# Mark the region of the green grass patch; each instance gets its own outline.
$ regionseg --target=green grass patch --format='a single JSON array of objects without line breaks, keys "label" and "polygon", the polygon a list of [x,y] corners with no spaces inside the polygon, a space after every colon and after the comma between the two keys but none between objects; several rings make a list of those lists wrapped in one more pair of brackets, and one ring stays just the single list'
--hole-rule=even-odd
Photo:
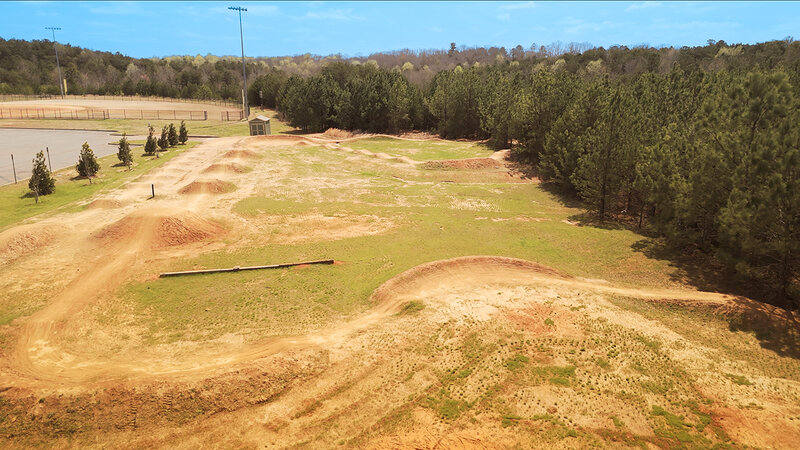
[{"label": "green grass patch", "polygon": [[680,429],[690,425],[683,422],[684,417],[673,414],[667,411],[663,408],[657,405],[653,405],[651,413],[652,416],[660,416],[665,418],[666,424],[671,427]]},{"label": "green grass patch", "polygon": [[346,146],[358,150],[366,150],[376,153],[385,153],[392,156],[405,156],[417,161],[458,159],[490,156],[494,151],[484,144],[465,142],[430,140],[432,141],[414,141],[384,137],[374,137],[342,143]]},{"label": "green grass patch", "polygon": [[566,366],[539,366],[532,368],[533,378],[540,382],[546,381],[551,384],[559,386],[570,386],[575,377],[575,373],[576,367],[572,365]]},{"label": "green grass patch", "polygon": [[753,384],[752,382],[748,380],[745,376],[726,373],[725,376],[733,381],[735,384],[745,386],[749,386]]},{"label": "green grass patch", "polygon": [[403,305],[397,315],[406,315],[416,313],[420,311],[425,308],[425,304],[420,301],[409,301]]},{"label": "green grass patch", "polygon": [[441,419],[451,421],[456,419],[465,411],[470,408],[469,404],[461,400],[456,400],[452,398],[447,390],[442,389],[434,396],[429,396],[422,402],[422,406],[433,409]]},{"label": "green grass patch", "polygon": [[526,356],[518,354],[512,358],[506,360],[505,365],[508,370],[514,372],[520,369],[529,362],[529,358]]}]

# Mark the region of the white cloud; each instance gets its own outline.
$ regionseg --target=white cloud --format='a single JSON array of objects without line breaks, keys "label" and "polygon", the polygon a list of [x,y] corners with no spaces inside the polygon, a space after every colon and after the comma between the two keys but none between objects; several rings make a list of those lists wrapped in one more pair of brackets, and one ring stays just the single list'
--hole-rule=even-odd
[{"label": "white cloud", "polygon": [[656,7],[660,7],[662,4],[659,2],[655,2],[647,1],[645,2],[635,3],[625,8],[625,11],[630,12],[630,11],[641,10]]},{"label": "white cloud", "polygon": [[505,13],[497,15],[497,19],[503,21],[509,21],[511,17],[509,13]]},{"label": "white cloud", "polygon": [[535,2],[530,1],[528,2],[517,2],[500,6],[500,10],[515,10],[528,9],[533,8],[537,6]]}]

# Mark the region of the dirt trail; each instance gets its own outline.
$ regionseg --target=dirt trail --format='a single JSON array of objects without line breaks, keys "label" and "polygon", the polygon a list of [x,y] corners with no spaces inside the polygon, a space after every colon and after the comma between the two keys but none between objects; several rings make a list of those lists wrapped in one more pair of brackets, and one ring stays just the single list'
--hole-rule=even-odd
[{"label": "dirt trail", "polygon": [[[436,301],[428,295],[434,291],[502,286],[550,285],[650,299],[664,299],[722,304],[730,299],[725,295],[700,292],[638,289],[611,286],[606,283],[572,278],[538,264],[517,259],[489,256],[464,257],[424,264],[402,273],[378,288],[372,296],[373,308],[358,317],[308,335],[273,339],[250,345],[232,343],[200,352],[165,359],[162,355],[117,355],[113,360],[78,351],[64,352],[52,338],[76,312],[112,293],[128,279],[143,270],[143,264],[155,256],[164,260],[201,249],[223,234],[213,222],[205,222],[222,204],[252,195],[254,187],[245,187],[226,194],[181,195],[182,188],[201,179],[208,168],[238,158],[251,159],[270,147],[308,143],[309,139],[275,136],[252,138],[224,138],[205,143],[176,157],[163,166],[115,191],[103,194],[104,202],[121,207],[109,210],[97,208],[51,219],[84,234],[61,251],[92,254],[94,258],[86,265],[75,259],[72,277],[64,289],[44,308],[22,322],[19,337],[10,360],[12,370],[23,373],[33,380],[59,384],[69,384],[116,379],[146,380],[151,378],[208,376],[209,370],[221,370],[288,349],[321,345],[328,346],[345,340],[353,333],[382,323],[411,300]],[[235,182],[241,174],[219,173],[219,182]],[[148,199],[151,183],[156,184],[156,199]]]}]

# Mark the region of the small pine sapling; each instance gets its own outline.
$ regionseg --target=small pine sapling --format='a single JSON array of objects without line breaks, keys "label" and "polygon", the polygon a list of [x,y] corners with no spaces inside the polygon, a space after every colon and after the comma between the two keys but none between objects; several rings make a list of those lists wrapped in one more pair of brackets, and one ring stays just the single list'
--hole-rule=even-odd
[{"label": "small pine sapling", "polygon": [[188,131],[185,125],[185,121],[183,120],[182,120],[180,125],[179,134],[179,141],[182,145],[186,143],[188,139]]},{"label": "small pine sapling", "polygon": [[119,142],[119,146],[117,156],[121,163],[128,167],[129,172],[133,161],[133,155],[129,144],[127,140],[126,134],[123,134],[123,138]]},{"label": "small pine sapling", "polygon": [[31,190],[34,194],[37,203],[38,203],[39,195],[47,195],[53,193],[55,189],[55,181],[53,178],[51,173],[47,167],[43,151],[39,151],[33,161],[32,175],[28,185]]},{"label": "small pine sapling", "polygon": [[173,123],[169,123],[168,134],[168,143],[170,147],[175,147],[178,143],[178,134],[176,129]]},{"label": "small pine sapling", "polygon": [[169,146],[168,134],[168,130],[166,124],[162,129],[160,138],[158,140],[158,147],[159,147],[161,151],[166,151],[166,150]]},{"label": "small pine sapling", "polygon": [[154,130],[152,126],[149,126],[149,134],[147,138],[144,150],[146,154],[150,155],[155,154],[158,158],[157,149],[157,144],[156,139],[154,136]]},{"label": "small pine sapling", "polygon": [[77,161],[76,168],[79,175],[88,178],[91,185],[91,177],[95,176],[99,170],[99,165],[93,152],[86,141],[82,146],[78,162]]}]

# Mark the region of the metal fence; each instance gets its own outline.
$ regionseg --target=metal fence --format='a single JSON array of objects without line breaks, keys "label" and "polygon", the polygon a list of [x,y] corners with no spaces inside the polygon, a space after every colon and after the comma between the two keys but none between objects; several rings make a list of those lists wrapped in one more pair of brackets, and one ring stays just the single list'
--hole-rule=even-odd
[{"label": "metal fence", "polygon": [[[134,96],[118,96],[96,95],[66,95],[65,99],[107,100],[124,101],[141,101],[164,102],[174,102],[228,106],[234,108],[241,108],[241,103],[229,100],[199,99],[172,98],[158,97]],[[61,95],[51,95],[47,94],[35,95],[5,94],[0,96],[0,102],[39,100],[61,99]]]},{"label": "metal fence", "polygon": [[[200,110],[191,111],[183,110],[152,110],[130,109],[97,109],[69,110],[42,108],[0,108],[0,119],[52,119],[85,120],[125,119],[156,120],[164,119],[183,120],[208,120],[208,111]],[[239,110],[230,115],[230,119],[223,118],[222,120],[241,120],[235,116],[242,116]]]}]

